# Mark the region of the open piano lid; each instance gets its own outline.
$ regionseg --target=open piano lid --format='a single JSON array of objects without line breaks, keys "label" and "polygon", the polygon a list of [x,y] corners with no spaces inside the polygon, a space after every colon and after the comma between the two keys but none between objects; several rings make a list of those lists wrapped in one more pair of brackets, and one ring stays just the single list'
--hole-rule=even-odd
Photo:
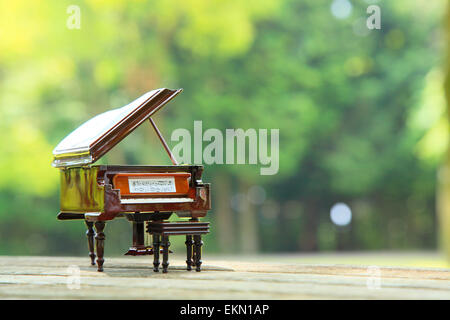
[{"label": "open piano lid", "polygon": [[54,159],[51,166],[58,167],[80,166],[94,163],[147,119],[179,93],[183,89],[173,90],[161,88],[146,93],[124,107],[108,111],[98,115],[84,123],[62,140],[53,151]]}]

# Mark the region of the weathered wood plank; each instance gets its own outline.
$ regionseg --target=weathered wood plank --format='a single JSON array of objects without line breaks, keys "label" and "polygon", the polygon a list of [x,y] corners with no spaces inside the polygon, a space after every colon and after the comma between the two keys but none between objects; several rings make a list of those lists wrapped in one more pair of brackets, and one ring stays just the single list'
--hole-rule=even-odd
[{"label": "weathered wood plank", "polygon": [[[103,273],[96,272],[96,266],[90,266],[89,258],[57,257],[0,257],[0,299],[7,299],[164,299],[398,299],[450,299],[450,273],[449,269],[427,268],[380,267],[375,274],[363,266],[347,265],[320,265],[293,263],[243,262],[209,259],[202,272],[184,271],[185,260],[172,258],[168,274],[152,272],[152,256],[142,257],[107,258]],[[79,271],[80,286],[76,289],[76,282],[71,282]]]}]

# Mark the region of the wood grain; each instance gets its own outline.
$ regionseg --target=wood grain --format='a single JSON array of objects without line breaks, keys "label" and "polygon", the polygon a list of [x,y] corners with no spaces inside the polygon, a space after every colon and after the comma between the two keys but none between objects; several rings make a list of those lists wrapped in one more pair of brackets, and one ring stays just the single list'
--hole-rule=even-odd
[{"label": "wood grain", "polygon": [[[7,299],[450,299],[450,270],[437,268],[379,267],[380,277],[380,289],[375,289],[370,285],[373,281],[373,273],[365,266],[355,265],[305,264],[297,263],[253,262],[222,260],[215,258],[206,260],[200,273],[186,271],[184,257],[172,256],[168,274],[153,272],[152,257],[146,256],[135,257],[108,258],[103,273],[96,272],[96,266],[91,266],[87,257],[0,257],[0,299]],[[79,267],[80,281],[79,289],[70,289],[68,285],[74,272]]]}]

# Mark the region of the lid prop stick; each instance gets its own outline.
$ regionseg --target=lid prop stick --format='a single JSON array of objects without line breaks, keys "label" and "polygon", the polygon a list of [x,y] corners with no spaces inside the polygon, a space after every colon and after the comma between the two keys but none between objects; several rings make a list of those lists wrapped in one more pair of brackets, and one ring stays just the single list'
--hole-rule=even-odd
[{"label": "lid prop stick", "polygon": [[152,119],[153,118],[149,117],[150,124],[151,124],[160,140],[170,159],[173,164],[174,165],[178,165],[178,163],[171,151],[161,133],[155,123]]}]

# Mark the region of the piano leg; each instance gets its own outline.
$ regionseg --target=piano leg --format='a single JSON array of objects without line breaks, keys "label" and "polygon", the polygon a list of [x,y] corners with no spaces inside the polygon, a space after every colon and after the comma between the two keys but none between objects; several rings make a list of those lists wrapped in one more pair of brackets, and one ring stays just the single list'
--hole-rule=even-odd
[{"label": "piano leg", "polygon": [[168,266],[169,264],[168,259],[170,243],[169,240],[169,236],[165,235],[163,235],[162,238],[163,256],[163,260],[162,265],[163,269],[163,273],[167,273],[168,271]]},{"label": "piano leg", "polygon": [[193,250],[193,245],[194,243],[192,239],[192,235],[186,235],[186,243],[185,241],[187,252],[187,261],[186,259],[187,266],[187,270],[190,271],[192,270],[193,260],[192,262]]},{"label": "piano leg", "polygon": [[96,233],[95,237],[96,241],[97,261],[98,271],[101,272],[103,271],[104,255],[104,245],[105,235],[103,231],[105,226],[105,222],[103,221],[96,221],[94,225],[95,225]]},{"label": "piano leg", "polygon": [[158,234],[154,234],[152,235],[153,239],[153,247],[154,263],[153,261],[154,268],[154,272],[158,272],[159,271],[159,267],[160,261],[159,263],[160,244],[160,237]]},{"label": "piano leg", "polygon": [[199,272],[201,271],[201,266],[202,262],[201,257],[201,248],[203,244],[203,242],[201,239],[201,235],[194,235],[194,250],[195,254],[194,261],[196,267],[196,271]]},{"label": "piano leg", "polygon": [[96,256],[94,250],[94,237],[95,233],[93,229],[93,224],[95,223],[85,220],[86,225],[88,229],[86,232],[88,243],[89,255],[91,259],[91,265],[95,265],[95,260]]},{"label": "piano leg", "polygon": [[132,245],[129,249],[125,254],[126,255],[144,255],[151,254],[151,252],[148,247],[145,246],[145,241],[144,222],[142,221],[132,221],[132,225],[133,227],[132,231],[133,239]]}]

